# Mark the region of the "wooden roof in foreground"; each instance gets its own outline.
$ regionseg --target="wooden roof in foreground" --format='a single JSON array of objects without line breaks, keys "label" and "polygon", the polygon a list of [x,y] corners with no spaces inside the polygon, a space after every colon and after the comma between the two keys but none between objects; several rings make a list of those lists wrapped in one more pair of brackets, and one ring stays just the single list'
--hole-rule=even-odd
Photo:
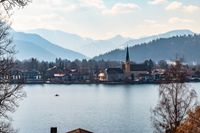
[{"label": "wooden roof in foreground", "polygon": [[94,133],[89,131],[88,131],[84,129],[79,128],[68,132],[65,133]]}]

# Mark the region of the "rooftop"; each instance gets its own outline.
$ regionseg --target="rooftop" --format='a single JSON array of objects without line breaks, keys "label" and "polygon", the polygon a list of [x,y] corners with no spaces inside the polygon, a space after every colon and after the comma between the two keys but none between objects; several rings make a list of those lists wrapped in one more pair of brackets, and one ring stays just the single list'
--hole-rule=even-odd
[{"label": "rooftop", "polygon": [[131,66],[130,70],[131,68],[131,71],[149,71],[149,67],[145,64],[131,64],[130,68]]},{"label": "rooftop", "polygon": [[68,132],[65,133],[94,133],[89,131],[88,131],[84,129],[79,128]]},{"label": "rooftop", "polygon": [[120,68],[109,68],[105,70],[108,72],[106,73],[111,74],[123,74],[123,70]]}]

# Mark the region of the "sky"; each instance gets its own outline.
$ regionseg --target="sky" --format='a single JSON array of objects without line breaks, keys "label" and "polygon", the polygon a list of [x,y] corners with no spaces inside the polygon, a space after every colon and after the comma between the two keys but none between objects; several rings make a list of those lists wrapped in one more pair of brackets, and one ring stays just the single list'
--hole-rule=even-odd
[{"label": "sky", "polygon": [[116,35],[121,35],[127,37],[137,38],[162,33],[173,30],[180,29],[188,29],[200,34],[200,16],[199,18],[200,10],[200,0],[32,0],[32,3],[22,9],[17,9],[12,16],[12,27],[16,30],[21,31],[25,31],[38,28],[52,29],[57,30],[61,30],[69,33],[73,33],[79,35],[83,37],[87,37],[95,39],[105,39],[110,38]]}]

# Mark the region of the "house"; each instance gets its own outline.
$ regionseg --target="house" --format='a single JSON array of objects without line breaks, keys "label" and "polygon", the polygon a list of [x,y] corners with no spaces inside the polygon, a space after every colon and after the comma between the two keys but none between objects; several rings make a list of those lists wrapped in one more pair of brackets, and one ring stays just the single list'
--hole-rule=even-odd
[{"label": "house", "polygon": [[34,70],[30,70],[22,71],[19,69],[11,69],[9,73],[9,74],[1,76],[0,75],[0,79],[3,79],[9,81],[7,82],[16,83],[41,83],[42,81],[42,76],[39,71]]},{"label": "house", "polygon": [[58,66],[54,66],[54,67],[47,69],[47,71],[46,75],[48,79],[53,79],[59,77],[57,78],[64,77],[65,76],[65,72],[62,70],[58,68],[56,67]]},{"label": "house", "polygon": [[88,131],[84,129],[79,128],[68,132],[65,133],[94,133],[89,131]]},{"label": "house", "polygon": [[[65,133],[93,133],[93,132],[85,130],[86,129],[77,128],[79,129],[76,129]],[[50,132],[51,133],[57,133],[57,127],[51,127]]]},{"label": "house", "polygon": [[23,71],[22,74],[22,79],[26,82],[31,82],[29,83],[39,81],[42,79],[40,72],[35,70],[32,70],[28,71]]},{"label": "house", "polygon": [[137,81],[144,83],[153,82],[153,76],[150,74],[144,74],[142,73],[138,75],[138,77]]},{"label": "house", "polygon": [[106,81],[106,76],[105,72],[100,72],[98,75],[98,80],[101,81]]},{"label": "house", "polygon": [[80,76],[79,81],[84,82],[90,82],[90,75],[87,73],[81,73]]},{"label": "house", "polygon": [[124,73],[122,69],[120,68],[108,68],[105,70],[106,80],[106,81],[113,82],[119,82],[124,80]]},{"label": "house", "polygon": [[159,81],[164,80],[164,77],[165,69],[154,69],[152,72],[152,74],[154,81]]},{"label": "house", "polygon": [[64,83],[69,81],[70,77],[70,75],[69,74],[61,73],[54,73],[53,79],[52,77],[50,81],[53,83]]},{"label": "house", "polygon": [[132,79],[138,79],[143,75],[149,75],[150,74],[150,70],[148,66],[144,63],[140,64],[131,64],[130,67],[130,72],[132,76],[131,75]]},{"label": "house", "polygon": [[20,69],[16,69],[12,68],[9,72],[10,73],[1,73],[0,76],[0,80],[8,81],[13,83],[17,83],[18,81],[22,81],[22,77],[23,79],[22,75],[22,71]]},{"label": "house", "polygon": [[11,80],[21,80],[22,76],[22,71],[15,69],[14,69],[10,71],[10,74]]}]

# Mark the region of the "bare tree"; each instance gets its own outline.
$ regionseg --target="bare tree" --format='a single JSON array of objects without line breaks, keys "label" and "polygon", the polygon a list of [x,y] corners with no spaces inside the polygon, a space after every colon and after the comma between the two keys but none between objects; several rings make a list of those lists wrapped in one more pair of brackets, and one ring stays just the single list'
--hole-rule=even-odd
[{"label": "bare tree", "polygon": [[11,133],[15,131],[11,128],[11,125],[9,121],[11,119],[8,117],[8,113],[10,112],[14,112],[16,107],[19,105],[17,104],[19,100],[20,99],[25,96],[25,94],[22,89],[21,85],[13,85],[9,84],[10,80],[10,76],[9,73],[13,66],[14,65],[13,60],[13,54],[15,53],[13,45],[10,43],[12,42],[10,37],[9,34],[9,26],[5,20],[1,19],[0,20],[0,132],[3,133]]},{"label": "bare tree", "polygon": [[18,105],[19,100],[20,100],[25,96],[25,92],[22,90],[22,86],[18,84],[16,85],[11,85],[10,82],[10,72],[13,67],[14,64],[13,57],[15,53],[14,47],[12,44],[12,39],[9,34],[10,28],[10,26],[3,15],[3,14],[7,14],[9,17],[9,11],[15,7],[22,7],[26,5],[29,0],[0,0],[0,50],[0,133],[14,133],[15,131],[12,127],[10,122],[11,118],[9,118],[8,113],[13,113]]},{"label": "bare tree", "polygon": [[0,0],[0,6],[2,6],[4,11],[7,13],[5,14],[9,14],[9,11],[13,9],[15,7],[23,7],[27,5],[29,1],[30,3],[30,0]]},{"label": "bare tree", "polygon": [[16,133],[16,130],[13,129],[11,124],[9,123],[4,122],[0,122],[0,133]]},{"label": "bare tree", "polygon": [[176,62],[176,65],[172,65],[166,72],[165,75],[165,79],[159,86],[159,102],[152,112],[153,112],[152,121],[153,121],[153,125],[155,128],[155,133],[175,133],[177,129],[177,128],[186,117],[187,116],[187,112],[195,105],[196,101],[196,93],[194,90],[190,89],[188,85],[185,83],[186,73],[186,72],[180,62]]}]

